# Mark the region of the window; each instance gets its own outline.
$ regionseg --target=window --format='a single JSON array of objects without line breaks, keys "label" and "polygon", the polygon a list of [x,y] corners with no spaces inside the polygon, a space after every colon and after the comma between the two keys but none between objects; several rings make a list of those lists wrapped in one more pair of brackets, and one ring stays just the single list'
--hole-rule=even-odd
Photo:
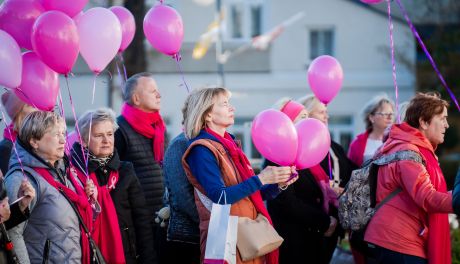
[{"label": "window", "polygon": [[317,57],[323,55],[329,55],[334,56],[334,32],[332,29],[328,29],[322,30],[315,29],[310,31],[310,60],[314,60]]},{"label": "window", "polygon": [[263,13],[264,9],[263,0],[227,0],[226,3],[226,14],[227,26],[228,30],[226,35],[227,39],[233,40],[244,39],[242,40],[253,38],[251,37],[257,36],[263,33]]},{"label": "window", "polygon": [[354,125],[352,116],[344,115],[334,115],[329,118],[328,125],[330,131],[331,139],[340,144],[344,149],[347,152],[350,144],[353,138],[353,131]]}]

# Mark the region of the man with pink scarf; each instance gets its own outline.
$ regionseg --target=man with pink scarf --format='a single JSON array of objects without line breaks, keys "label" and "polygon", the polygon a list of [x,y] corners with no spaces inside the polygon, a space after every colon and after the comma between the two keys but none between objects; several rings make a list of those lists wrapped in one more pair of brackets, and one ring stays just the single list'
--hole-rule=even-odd
[{"label": "man with pink scarf", "polygon": [[[161,107],[161,96],[156,82],[153,78],[150,73],[139,73],[129,78],[126,83],[123,92],[124,105],[122,105],[121,114],[116,120],[120,128],[115,132],[115,146],[119,154],[121,160],[132,162],[146,199],[146,203],[152,215],[157,211],[163,207],[163,200],[164,186],[162,172],[162,165],[164,153],[164,143],[165,125],[159,111]],[[165,243],[166,230],[157,226],[154,229],[157,255],[159,251],[159,245]]]}]

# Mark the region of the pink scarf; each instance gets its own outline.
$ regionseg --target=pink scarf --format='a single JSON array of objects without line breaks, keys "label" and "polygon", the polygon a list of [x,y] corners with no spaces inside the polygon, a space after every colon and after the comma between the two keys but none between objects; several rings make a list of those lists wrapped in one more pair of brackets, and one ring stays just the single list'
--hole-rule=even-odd
[{"label": "pink scarf", "polygon": [[[92,237],[100,249],[107,263],[114,264],[121,264],[125,263],[124,252],[118,219],[113,201],[110,195],[110,191],[114,189],[119,177],[118,171],[111,171],[108,182],[106,186],[100,186],[94,172],[90,174],[90,178],[94,183],[98,191],[98,195],[97,199],[101,207],[101,212],[97,217],[93,224]],[[76,168],[75,170],[81,182],[86,182],[87,180],[86,175]]]},{"label": "pink scarf", "polygon": [[[206,132],[210,134],[216,138],[225,148],[230,154],[231,158],[237,169],[243,181],[246,180],[255,175],[255,174],[246,156],[243,152],[237,145],[229,133],[225,132],[224,138],[212,130],[206,127]],[[257,191],[250,195],[250,198],[256,209],[260,213],[266,217],[273,226],[271,218],[264,204],[260,191]],[[266,264],[278,264],[279,254],[278,249],[266,255]]]},{"label": "pink scarf", "polygon": [[[93,216],[91,207],[84,190],[76,181],[73,177],[71,173],[67,173],[68,179],[70,180],[76,191],[75,192],[56,180],[46,168],[33,168],[39,174],[52,186],[58,190],[62,190],[71,201],[73,203],[74,203],[80,214],[88,230],[92,231],[92,218]],[[80,225],[81,239],[82,261],[83,264],[90,264],[90,249],[89,242],[88,238],[84,230]]]},{"label": "pink scarf", "polygon": [[16,131],[15,132],[13,123],[11,123],[6,127],[5,126],[4,130],[3,134],[5,139],[9,140],[14,143],[15,142],[18,135]]},{"label": "pink scarf", "polygon": [[124,103],[122,107],[121,114],[127,121],[136,132],[148,138],[153,139],[153,145],[154,159],[161,164],[163,162],[164,152],[164,136],[166,128],[163,120],[159,112],[151,113],[147,113],[132,106],[126,103]]},{"label": "pink scarf", "polygon": [[315,178],[322,192],[323,196],[323,208],[324,210],[328,215],[329,211],[329,206],[332,205],[336,207],[338,207],[338,199],[336,194],[332,188],[330,186],[329,179],[327,175],[321,166],[319,164],[309,168],[309,169],[312,174]]},{"label": "pink scarf", "polygon": [[[448,221],[448,214],[435,213],[437,214],[428,214],[428,264],[440,264],[451,263],[451,250],[450,229]],[[442,171],[434,154],[432,151],[425,148],[419,147],[420,152],[423,156],[426,163],[426,168],[430,176],[430,180],[435,189],[439,192],[447,193],[447,186]]]}]

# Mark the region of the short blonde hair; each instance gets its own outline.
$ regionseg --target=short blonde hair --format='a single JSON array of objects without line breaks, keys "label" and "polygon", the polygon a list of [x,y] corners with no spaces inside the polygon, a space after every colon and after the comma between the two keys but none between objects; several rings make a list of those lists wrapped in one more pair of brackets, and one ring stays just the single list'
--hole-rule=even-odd
[{"label": "short blonde hair", "polygon": [[62,122],[65,123],[64,119],[57,114],[53,112],[43,111],[36,111],[27,115],[23,122],[21,129],[19,131],[19,138],[24,145],[31,150],[30,140],[33,139],[40,140],[45,134],[47,130]]},{"label": "short blonde hair", "polygon": [[230,96],[232,94],[227,89],[220,87],[215,87],[213,88],[204,88],[197,90],[192,91],[187,100],[188,102],[186,107],[184,125],[185,134],[188,139],[191,139],[197,136],[204,127],[206,123],[205,119],[207,114],[211,111],[217,97],[222,94]]},{"label": "short blonde hair", "polygon": [[321,104],[321,103],[316,97],[314,94],[309,94],[305,96],[298,99],[296,100],[300,103],[304,105],[309,114],[310,115],[317,105]]},{"label": "short blonde hair", "polygon": [[100,109],[90,110],[84,113],[78,120],[78,126],[82,139],[86,143],[88,143],[89,135],[91,133],[90,128],[90,123],[92,127],[93,126],[98,123],[106,121],[110,121],[112,124],[114,133],[118,126],[115,120],[115,114],[113,110],[108,108],[98,108]]}]

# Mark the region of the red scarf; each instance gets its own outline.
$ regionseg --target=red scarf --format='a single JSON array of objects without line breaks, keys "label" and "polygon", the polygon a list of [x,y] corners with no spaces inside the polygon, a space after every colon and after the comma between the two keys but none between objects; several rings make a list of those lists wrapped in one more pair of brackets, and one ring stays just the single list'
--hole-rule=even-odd
[{"label": "red scarf", "polygon": [[121,114],[127,121],[136,132],[148,138],[153,139],[153,145],[154,159],[161,164],[163,160],[164,154],[164,136],[166,128],[163,120],[159,112],[147,113],[128,104],[124,103],[122,107]]},{"label": "red scarf", "polygon": [[[209,128],[205,128],[206,132],[210,134],[216,138],[225,148],[229,153],[233,162],[235,165],[241,178],[244,181],[255,175],[255,174],[246,156],[243,152],[237,145],[229,133],[225,132],[224,137],[221,136]],[[262,197],[260,191],[257,191],[250,195],[250,198],[256,209],[260,213],[266,217],[273,226],[271,218],[263,202]],[[266,264],[278,264],[279,254],[278,249],[266,255]]]},{"label": "red scarf", "polygon": [[5,139],[9,140],[14,143],[15,142],[17,137],[17,133],[14,129],[14,127],[13,123],[11,123],[6,127],[5,126],[4,130],[3,134]]},{"label": "red scarf", "polygon": [[[92,237],[100,249],[107,263],[114,264],[121,264],[125,263],[125,259],[122,241],[118,219],[113,201],[110,195],[110,191],[114,189],[119,177],[118,171],[111,171],[107,185],[101,186],[99,185],[95,172],[91,173],[89,177],[94,183],[98,191],[98,197],[97,199],[101,207],[101,212],[97,217],[93,224]],[[84,173],[77,169],[75,171],[81,181],[85,183],[88,179]]]},{"label": "red scarf", "polygon": [[[451,263],[451,252],[450,229],[448,218],[448,214],[435,213],[437,214],[428,214],[428,221],[428,263],[431,264],[440,264]],[[447,186],[442,171],[434,154],[432,151],[425,148],[419,147],[420,152],[426,162],[426,168],[430,176],[430,180],[435,189],[439,192],[447,193]]]},{"label": "red scarf", "polygon": [[[76,181],[70,172],[66,173],[69,180],[70,180],[76,191],[75,192],[56,180],[54,178],[51,174],[48,169],[44,168],[33,168],[39,174],[52,186],[58,190],[62,189],[71,202],[75,204],[87,228],[91,231],[92,227],[92,218],[93,216],[91,207],[84,190]],[[90,264],[90,250],[89,241],[84,230],[80,224],[81,238],[82,262],[84,264]]]},{"label": "red scarf", "polygon": [[323,208],[324,210],[328,215],[329,211],[329,206],[332,205],[336,207],[338,207],[338,199],[336,194],[332,188],[330,186],[328,175],[327,175],[322,167],[318,164],[310,168],[309,169],[312,174],[316,180],[322,192],[323,196]]}]

